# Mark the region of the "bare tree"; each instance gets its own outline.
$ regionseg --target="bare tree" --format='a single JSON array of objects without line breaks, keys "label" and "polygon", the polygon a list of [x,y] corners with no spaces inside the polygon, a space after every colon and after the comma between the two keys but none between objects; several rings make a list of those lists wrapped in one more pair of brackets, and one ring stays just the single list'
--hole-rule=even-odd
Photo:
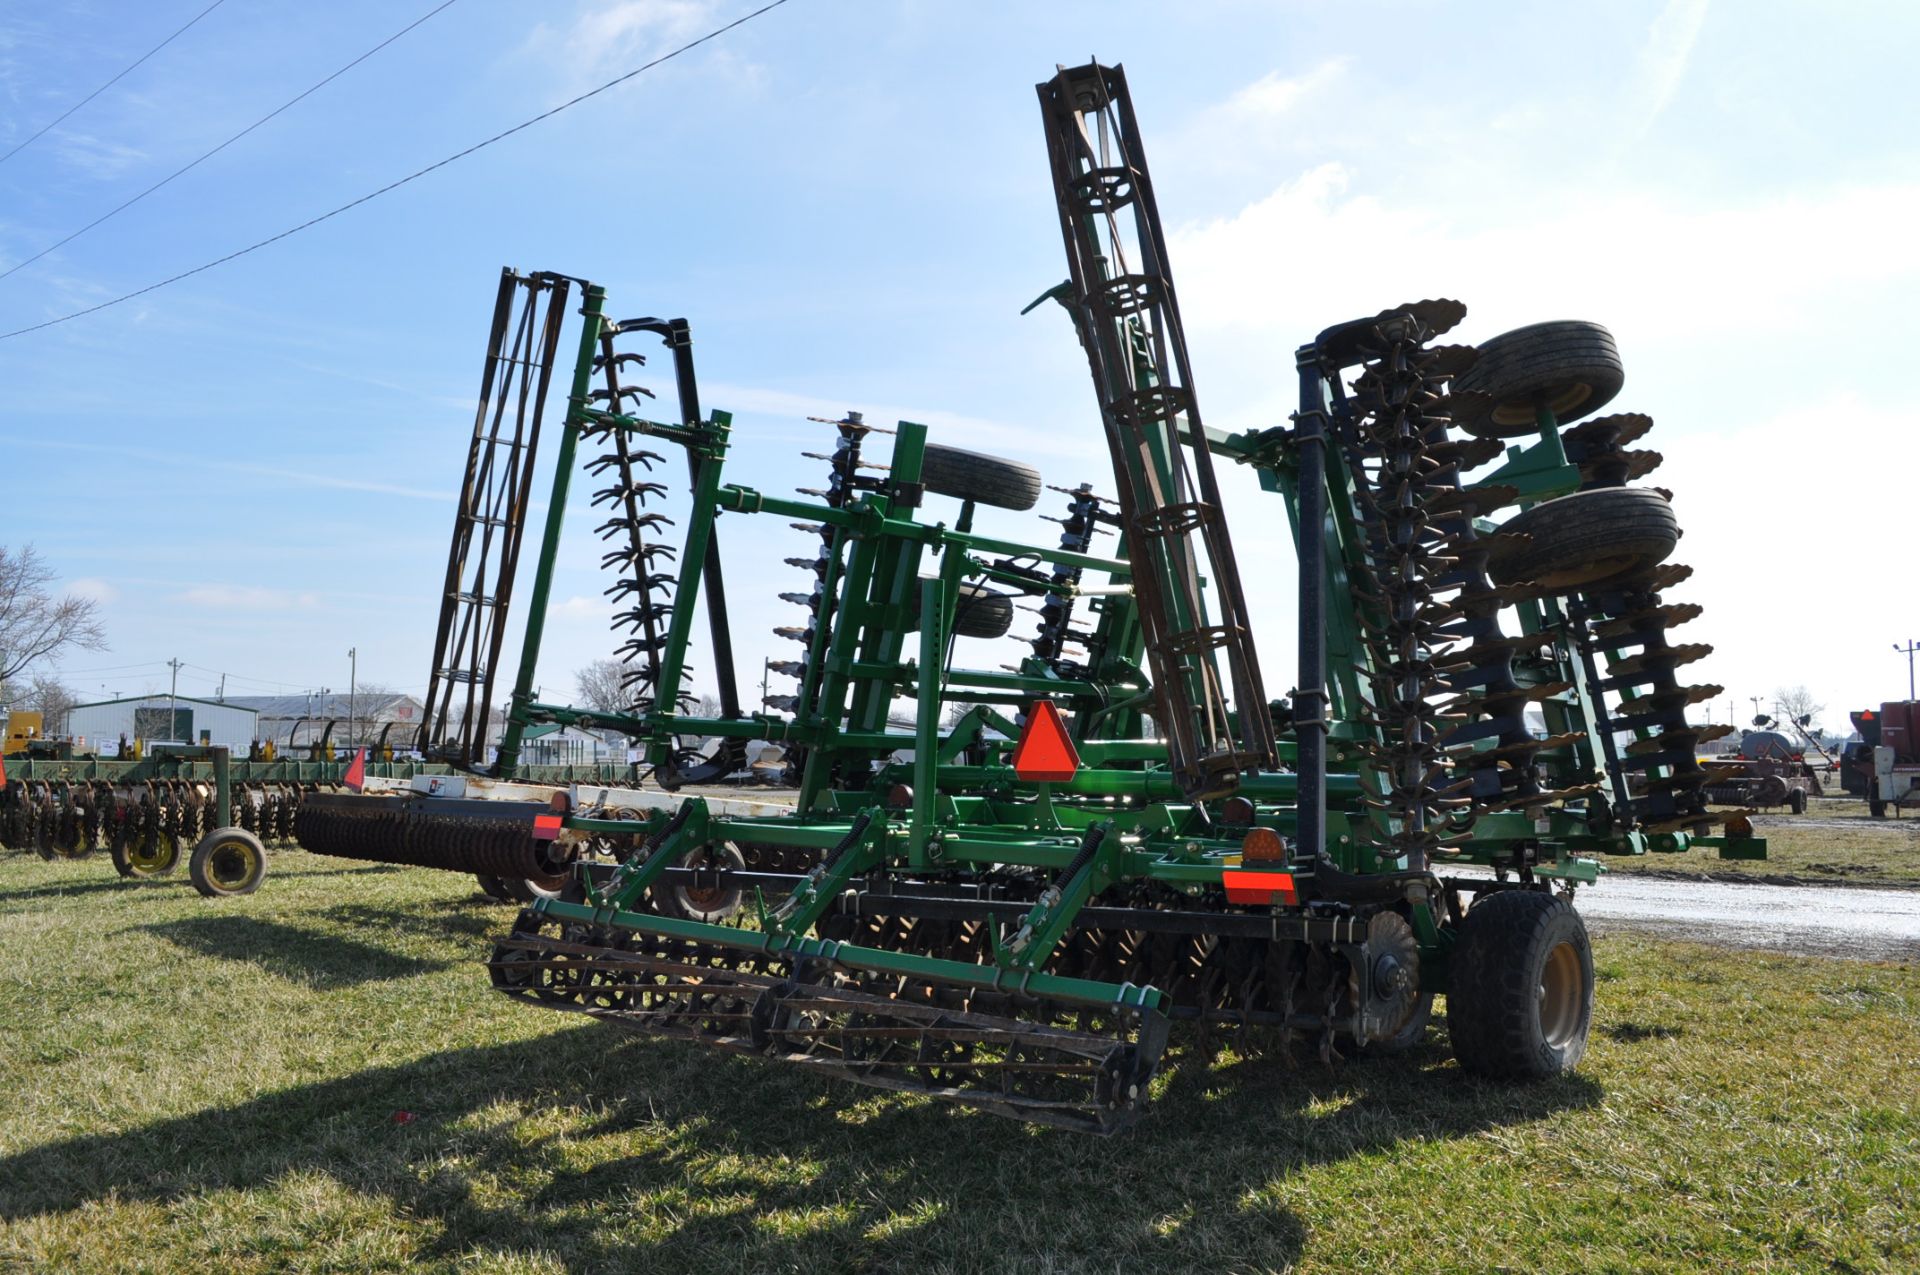
[{"label": "bare tree", "polygon": [[601,659],[575,672],[575,695],[579,706],[603,713],[622,714],[630,710],[633,695],[622,683],[628,667],[620,661],[612,659]]},{"label": "bare tree", "polygon": [[1798,722],[1803,717],[1809,719],[1806,724],[1809,730],[1817,730],[1819,717],[1826,706],[1815,701],[1811,692],[1803,684],[1789,688],[1778,688],[1774,693],[1774,701],[1783,716]]},{"label": "bare tree", "polygon": [[77,696],[71,689],[52,677],[37,676],[25,693],[23,708],[42,713],[44,733],[51,736],[68,734],[67,717],[71,710],[79,701]]},{"label": "bare tree", "polygon": [[69,647],[96,650],[106,648],[105,634],[97,619],[98,604],[95,600],[72,596],[56,598],[46,587],[55,579],[55,571],[46,566],[30,543],[13,552],[0,545],[0,685],[26,671],[30,666]]},{"label": "bare tree", "polygon": [[[359,681],[346,698],[351,721],[335,729],[335,740],[350,747],[372,742],[390,719],[383,714],[399,693],[378,681]],[[410,721],[395,726],[387,735],[387,744],[397,748],[411,746],[418,727],[418,721]]]}]

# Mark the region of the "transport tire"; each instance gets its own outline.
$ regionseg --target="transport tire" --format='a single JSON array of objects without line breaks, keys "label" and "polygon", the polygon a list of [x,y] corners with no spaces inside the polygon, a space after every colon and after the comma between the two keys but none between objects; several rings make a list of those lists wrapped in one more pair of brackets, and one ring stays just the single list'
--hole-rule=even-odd
[{"label": "transport tire", "polygon": [[921,481],[929,492],[1016,511],[1030,510],[1037,503],[1042,485],[1039,472],[1017,461],[928,442],[923,455]]},{"label": "transport tire", "polygon": [[201,839],[192,853],[189,863],[189,877],[195,889],[204,897],[215,898],[250,894],[257,890],[266,873],[266,854],[263,843],[254,834],[237,827],[217,828]]},{"label": "transport tire", "polygon": [[1797,815],[1804,814],[1807,809],[1808,800],[1806,791],[1797,788],[1790,791],[1788,797],[1788,807],[1791,813]]},{"label": "transport tire", "polygon": [[[963,637],[992,639],[1004,636],[1009,630],[1015,617],[1012,596],[977,584],[960,582],[955,610],[954,633]],[[917,631],[919,626],[919,592],[916,588],[912,595],[913,618],[909,631]]]},{"label": "transport tire", "polygon": [[1477,362],[1453,380],[1453,389],[1485,397],[1485,405],[1456,412],[1453,423],[1468,433],[1486,437],[1517,437],[1538,431],[1537,410],[1544,405],[1562,426],[1598,410],[1617,395],[1625,381],[1618,349],[1609,330],[1596,323],[1569,320],[1537,324],[1507,332],[1479,344]]},{"label": "transport tire", "polygon": [[1672,507],[1654,488],[1616,487],[1577,492],[1535,506],[1508,520],[1499,530],[1529,536],[1525,542],[1497,542],[1488,554],[1487,571],[1494,583],[1504,586],[1532,582],[1559,593],[1602,584],[1651,569],[1669,557],[1677,545],[1680,533]]},{"label": "transport tire", "polygon": [[1515,889],[1484,896],[1466,911],[1452,954],[1447,1007],[1448,1027],[1456,1060],[1470,1074],[1501,1079],[1534,1080],[1551,1078],[1575,1067],[1584,1055],[1591,1026],[1594,992],[1594,975],[1590,939],[1579,913],[1563,900],[1542,891]]}]

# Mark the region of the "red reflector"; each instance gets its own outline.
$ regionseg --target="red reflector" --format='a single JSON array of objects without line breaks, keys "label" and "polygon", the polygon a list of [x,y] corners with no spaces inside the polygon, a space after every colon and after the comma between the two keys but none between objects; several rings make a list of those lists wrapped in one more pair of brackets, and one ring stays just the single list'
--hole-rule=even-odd
[{"label": "red reflector", "polygon": [[1012,755],[1013,766],[1018,779],[1030,782],[1058,782],[1072,779],[1080,765],[1078,755],[1057,708],[1051,700],[1038,699],[1030,707],[1026,722]]},{"label": "red reflector", "polygon": [[1278,902],[1291,905],[1299,901],[1292,873],[1238,869],[1225,869],[1221,875],[1229,903],[1248,903],[1253,904]]},{"label": "red reflector", "polygon": [[534,820],[532,838],[542,840],[556,840],[563,826],[563,819],[557,815],[537,815]]}]

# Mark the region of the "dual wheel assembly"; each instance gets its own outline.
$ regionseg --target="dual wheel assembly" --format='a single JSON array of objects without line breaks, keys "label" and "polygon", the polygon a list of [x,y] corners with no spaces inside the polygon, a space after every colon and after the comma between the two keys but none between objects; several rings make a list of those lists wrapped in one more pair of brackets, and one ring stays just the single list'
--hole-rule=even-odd
[{"label": "dual wheel assembly", "polygon": [[[221,827],[204,835],[188,857],[188,879],[202,896],[212,898],[250,894],[257,890],[266,873],[266,853],[263,843],[252,833],[237,827]],[[136,879],[155,879],[168,876],[178,867],[181,847],[179,835],[161,832],[115,838],[110,851],[113,863],[121,876]]]}]

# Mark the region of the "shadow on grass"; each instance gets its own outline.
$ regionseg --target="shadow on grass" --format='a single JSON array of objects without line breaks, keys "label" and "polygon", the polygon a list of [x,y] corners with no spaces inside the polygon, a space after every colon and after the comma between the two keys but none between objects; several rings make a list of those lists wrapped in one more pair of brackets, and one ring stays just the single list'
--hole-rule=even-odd
[{"label": "shadow on grass", "polygon": [[1129,1133],[1105,1140],[1022,1125],[940,1104],[899,1100],[671,1042],[636,1041],[603,1030],[561,1030],[539,1040],[455,1050],[120,1132],[79,1136],[1,1159],[0,1218],[71,1212],[103,1198],[164,1203],[227,1189],[271,1192],[284,1175],[315,1171],[392,1200],[396,1213],[425,1227],[420,1256],[445,1261],[470,1252],[543,1251],[573,1270],[764,1268],[892,1271],[1002,1263],[1061,1269],[1287,1268],[1301,1255],[1308,1227],[1272,1193],[1302,1169],[1403,1146],[1452,1140],[1598,1103],[1601,1087],[1579,1076],[1524,1088],[1481,1084],[1462,1078],[1433,1046],[1400,1059],[1292,1069],[1265,1058],[1212,1069],[1181,1062],[1151,1116]]},{"label": "shadow on grass", "polygon": [[[154,878],[123,878],[117,874],[104,851],[97,854],[103,873],[99,879],[76,882],[49,882],[0,891],[0,904],[13,900],[55,895],[63,896],[171,887],[190,892],[193,888],[186,873],[184,856],[181,865],[174,873]],[[273,868],[269,851],[269,869],[263,888],[270,888],[273,881],[298,878],[351,876],[372,873],[390,873],[402,870],[394,865],[372,864],[363,867],[325,870],[279,871]]]},{"label": "shadow on grass", "polygon": [[355,903],[341,904],[325,909],[322,915],[331,921],[376,931],[393,929],[414,930],[427,926],[451,936],[493,938],[505,935],[518,911],[477,894],[460,900],[431,899],[404,906],[378,906]]},{"label": "shadow on grass", "polygon": [[292,982],[322,990],[352,987],[366,983],[409,977],[448,968],[452,962],[411,957],[342,936],[311,931],[243,915],[225,914],[158,923],[142,929],[204,955],[253,964]]}]

